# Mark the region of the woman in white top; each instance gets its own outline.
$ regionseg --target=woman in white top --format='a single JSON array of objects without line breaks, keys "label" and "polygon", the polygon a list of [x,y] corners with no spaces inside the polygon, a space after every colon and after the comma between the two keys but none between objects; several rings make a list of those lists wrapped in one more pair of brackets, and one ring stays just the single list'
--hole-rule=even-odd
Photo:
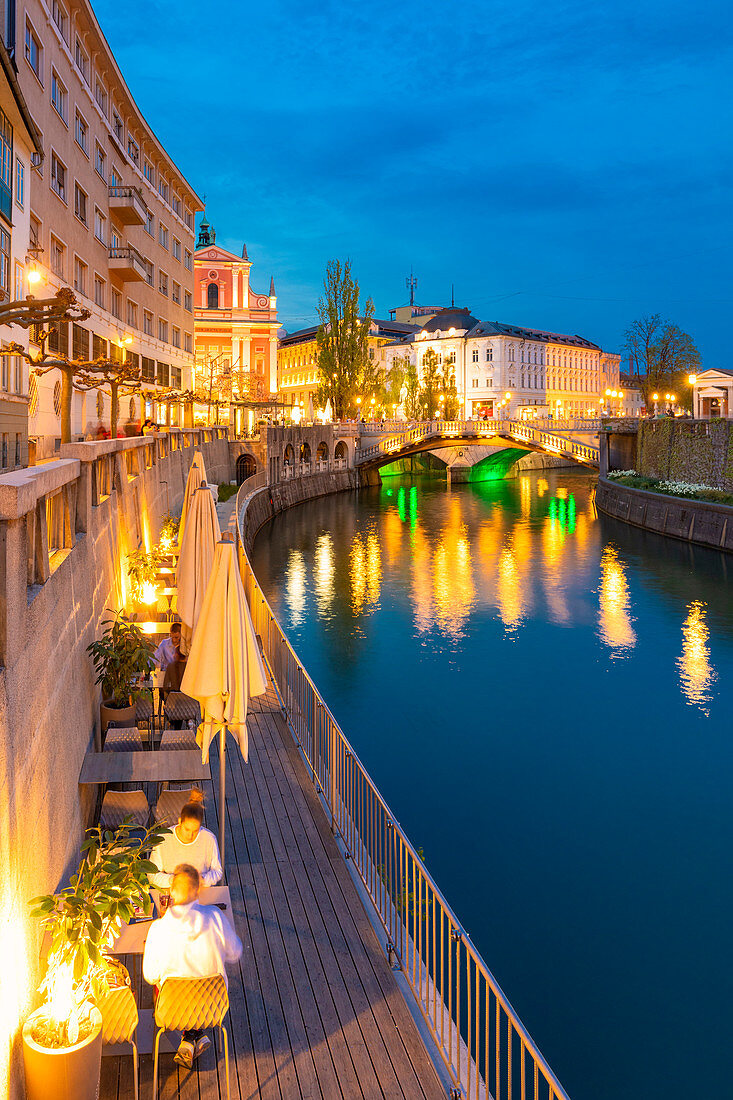
[{"label": "woman in white top", "polygon": [[203,794],[199,791],[192,791],[190,799],[183,807],[177,824],[151,852],[151,860],[159,871],[149,876],[151,884],[159,889],[170,889],[175,868],[183,863],[193,866],[199,873],[202,886],[215,886],[222,878],[222,869],[218,845],[214,834],[202,827],[203,815]]}]

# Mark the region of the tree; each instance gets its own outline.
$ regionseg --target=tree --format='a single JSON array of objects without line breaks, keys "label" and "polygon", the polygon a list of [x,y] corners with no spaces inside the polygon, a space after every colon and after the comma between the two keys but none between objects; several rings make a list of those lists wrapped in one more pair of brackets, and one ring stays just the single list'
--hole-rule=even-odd
[{"label": "tree", "polygon": [[343,264],[337,259],[328,262],[324,279],[324,295],[319,299],[318,312],[320,322],[317,333],[319,386],[318,401],[323,408],[330,399],[334,417],[339,420],[354,406],[356,397],[364,394],[364,385],[369,382],[371,368],[368,353],[368,337],[370,324],[374,315],[373,301],[368,298],[360,318],[360,292],[358,282],[352,277],[350,260],[346,259]]},{"label": "tree", "polygon": [[443,399],[442,404],[442,413],[445,420],[456,420],[458,416],[459,406],[458,396],[453,367],[454,363],[446,361],[439,373],[440,395]]},{"label": "tree", "polygon": [[440,380],[438,358],[433,348],[428,348],[422,357],[422,380],[420,390],[420,400],[423,414],[427,420],[432,420],[434,415],[437,411],[439,403],[438,399],[440,390]]},{"label": "tree", "polygon": [[671,391],[683,397],[685,405],[689,400],[687,376],[698,371],[701,365],[700,354],[691,336],[669,320],[662,320],[660,313],[634,320],[625,333],[625,346],[630,356],[635,376],[648,407],[653,404],[651,396],[654,392]]},{"label": "tree", "polygon": [[385,405],[393,414],[396,407],[403,403],[402,393],[410,363],[409,356],[395,357],[387,371],[385,381]]},{"label": "tree", "polygon": [[[140,366],[134,367],[131,361],[120,362],[111,360],[106,361],[113,366],[105,370],[101,360],[94,361],[100,363],[100,373],[104,373],[104,381],[109,384],[111,397],[110,426],[110,431],[112,438],[116,438],[119,418],[119,400],[121,395],[134,393],[140,389],[142,378]],[[91,381],[80,386],[76,381],[74,387],[88,389],[99,385],[99,379],[93,375]]]},{"label": "tree", "polygon": [[408,357],[405,369],[404,386],[404,394],[403,403],[406,416],[410,419],[418,419],[421,415],[422,410],[420,390],[420,382],[417,367]]}]

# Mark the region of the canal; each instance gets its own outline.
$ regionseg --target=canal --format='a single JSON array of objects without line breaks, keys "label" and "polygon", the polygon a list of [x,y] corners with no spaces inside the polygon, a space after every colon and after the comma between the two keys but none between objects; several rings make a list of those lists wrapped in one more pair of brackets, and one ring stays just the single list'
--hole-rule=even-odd
[{"label": "canal", "polygon": [[562,470],[450,488],[442,480],[385,478],[382,487],[324,498],[284,513],[259,533],[253,557],[254,568],[281,624],[351,742],[573,1100],[649,1100],[732,1095],[727,1055],[733,1018],[731,941],[733,822],[731,809],[733,605],[728,577],[733,559],[642,532],[596,515],[588,473]]}]

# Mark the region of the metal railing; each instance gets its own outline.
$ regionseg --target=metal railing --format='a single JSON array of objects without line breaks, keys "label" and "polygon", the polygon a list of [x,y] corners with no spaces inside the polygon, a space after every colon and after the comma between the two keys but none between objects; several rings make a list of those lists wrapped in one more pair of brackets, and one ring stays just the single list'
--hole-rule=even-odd
[{"label": "metal railing", "polygon": [[452,1097],[479,1100],[569,1100],[565,1092],[516,1013],[351,746],[283,632],[257,582],[248,557],[243,533],[246,507],[258,490],[260,474],[244,482],[238,492],[236,508],[240,570],[256,632],[260,637],[286,715],[313,780],[330,815],[332,828],[341,838],[385,932],[388,958],[401,967],[453,1081]]},{"label": "metal railing", "polygon": [[600,461],[600,452],[599,447],[574,440],[565,436],[559,436],[552,433],[535,428],[523,422],[512,421],[508,429],[508,433],[513,439],[530,442],[534,442],[550,453],[562,455],[583,463],[598,466]]}]

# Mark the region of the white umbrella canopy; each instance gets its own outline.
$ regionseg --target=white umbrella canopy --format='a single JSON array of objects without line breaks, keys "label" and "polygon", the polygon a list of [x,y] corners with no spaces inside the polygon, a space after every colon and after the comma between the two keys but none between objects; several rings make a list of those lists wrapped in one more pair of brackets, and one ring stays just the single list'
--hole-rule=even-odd
[{"label": "white umbrella canopy", "polygon": [[307,414],[309,422],[312,422],[314,418],[314,413],[313,396],[312,392],[309,393]]},{"label": "white umbrella canopy", "polygon": [[176,575],[177,593],[177,609],[182,621],[182,634],[185,645],[188,649],[203,605],[206,590],[214,562],[216,546],[221,538],[220,527],[211,491],[203,485],[193,493],[186,524],[180,544]]},{"label": "white umbrella canopy", "polygon": [[247,713],[249,697],[264,694],[267,687],[267,678],[240,576],[233,542],[227,537],[217,545],[214,563],[181,685],[181,691],[199,702],[202,712],[202,722],[197,731],[197,741],[201,747],[203,763],[208,762],[210,743],[218,732],[220,739],[220,798],[219,813],[220,831],[219,844],[223,862],[224,858],[225,782],[225,748],[227,727],[236,739],[246,762],[248,756]]},{"label": "white umbrella canopy", "polygon": [[198,488],[207,484],[206,473],[202,454],[197,451],[194,455],[191,466],[188,473],[179,525],[178,541],[180,546],[188,513],[193,495]]},{"label": "white umbrella canopy", "polygon": [[333,419],[331,401],[328,397],[324,411],[324,417],[323,415],[324,422],[331,422]]}]

